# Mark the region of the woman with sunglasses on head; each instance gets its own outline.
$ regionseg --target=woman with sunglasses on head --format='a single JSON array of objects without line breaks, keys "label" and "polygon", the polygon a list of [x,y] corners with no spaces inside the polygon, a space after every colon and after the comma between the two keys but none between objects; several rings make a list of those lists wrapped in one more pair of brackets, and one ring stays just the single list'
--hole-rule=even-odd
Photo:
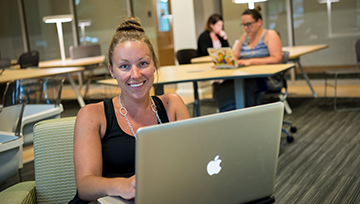
[{"label": "woman with sunglasses on head", "polygon": [[214,48],[229,47],[229,44],[227,40],[227,36],[224,30],[223,29],[223,20],[221,15],[217,14],[212,14],[208,19],[205,27],[205,31],[199,36],[197,44],[198,44],[197,56],[199,57],[201,56],[205,56],[209,55],[207,49],[208,48]]},{"label": "woman with sunglasses on head", "polygon": [[[237,64],[247,66],[250,65],[273,64],[281,63],[282,57],[282,45],[279,36],[276,31],[262,28],[262,16],[260,12],[261,8],[262,7],[258,6],[254,9],[247,9],[242,13],[241,22],[245,32],[239,39],[232,49],[235,57],[238,59]],[[248,107],[261,104],[261,101],[266,90],[267,90],[273,86],[266,78],[258,78],[254,79],[244,79],[246,99],[245,105]],[[215,99],[218,103],[220,111],[226,111],[235,109],[235,99],[233,92],[233,80],[227,80],[213,88],[214,89]]]},{"label": "woman with sunglasses on head", "polygon": [[141,127],[180,120],[190,118],[189,113],[182,99],[177,94],[165,94],[161,96],[150,96],[150,90],[155,79],[155,72],[158,71],[157,61],[153,47],[149,39],[137,18],[129,17],[120,24],[112,38],[108,52],[108,68],[112,77],[116,79],[122,93],[118,96],[95,104],[89,104],[80,109],[76,119],[74,134],[74,156],[75,176],[78,193],[70,203],[88,203],[104,196],[120,196],[126,199],[132,199],[135,195],[135,153],[136,131]]}]

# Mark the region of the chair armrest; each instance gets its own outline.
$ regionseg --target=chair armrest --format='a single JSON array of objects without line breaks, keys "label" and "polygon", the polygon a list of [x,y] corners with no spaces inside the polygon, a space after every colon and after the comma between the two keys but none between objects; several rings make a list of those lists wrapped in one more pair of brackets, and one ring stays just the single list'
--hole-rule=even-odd
[{"label": "chair armrest", "polygon": [[24,182],[18,183],[0,192],[0,199],[1,203],[11,203],[15,204],[19,203],[24,204],[35,204],[37,203],[36,198],[35,181],[28,181]]}]

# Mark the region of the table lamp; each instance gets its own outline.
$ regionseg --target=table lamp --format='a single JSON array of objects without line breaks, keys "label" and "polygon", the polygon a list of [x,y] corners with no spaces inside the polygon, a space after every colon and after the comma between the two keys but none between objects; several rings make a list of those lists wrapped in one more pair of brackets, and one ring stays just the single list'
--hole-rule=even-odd
[{"label": "table lamp", "polygon": [[57,27],[57,31],[59,40],[60,51],[61,55],[61,59],[64,64],[65,60],[65,53],[63,36],[62,23],[69,22],[71,22],[73,18],[73,16],[69,14],[67,15],[59,15],[47,16],[43,17],[43,22],[48,23],[56,23]]},{"label": "table lamp", "polygon": [[250,9],[254,9],[254,3],[257,2],[264,2],[268,0],[233,0],[233,2],[237,4],[248,3],[248,8]]},{"label": "table lamp", "polygon": [[84,45],[86,45],[86,41],[85,39],[86,35],[85,34],[85,28],[86,26],[90,26],[91,24],[91,20],[79,20],[78,25],[81,29],[82,38],[84,43]]}]

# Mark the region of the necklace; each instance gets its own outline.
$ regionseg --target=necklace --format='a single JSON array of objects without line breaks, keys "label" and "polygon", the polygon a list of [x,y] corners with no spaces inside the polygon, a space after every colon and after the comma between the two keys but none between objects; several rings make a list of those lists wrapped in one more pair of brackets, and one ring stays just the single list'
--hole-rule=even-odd
[{"label": "necklace", "polygon": [[[133,135],[134,135],[135,139],[137,139],[137,136],[133,129],[133,128],[127,116],[128,111],[127,110],[122,104],[121,99],[121,95],[120,93],[119,98],[120,107],[119,111],[122,116],[124,116]],[[151,103],[151,109],[156,115],[157,119],[160,124],[162,124],[161,119],[159,117],[158,113],[157,108],[151,96],[150,95]]]}]

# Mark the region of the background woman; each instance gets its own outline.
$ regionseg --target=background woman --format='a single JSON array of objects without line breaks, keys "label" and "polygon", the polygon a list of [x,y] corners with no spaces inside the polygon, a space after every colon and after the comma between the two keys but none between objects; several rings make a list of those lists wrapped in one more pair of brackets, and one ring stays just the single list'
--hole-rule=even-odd
[{"label": "background woman", "polygon": [[[262,28],[262,17],[260,13],[261,7],[259,5],[254,9],[246,9],[242,14],[241,19],[245,32],[239,39],[238,43],[234,44],[233,50],[234,56],[238,59],[237,63],[245,66],[249,65],[272,64],[281,63],[282,57],[282,47],[280,39],[276,31]],[[266,78],[258,78],[256,79],[246,79],[245,82],[246,106],[252,106],[261,104],[261,101],[266,90],[267,90],[274,85],[267,82]],[[225,111],[235,109],[235,102],[234,95],[233,80],[228,80],[216,86],[214,92],[215,98],[218,103],[220,111]]]},{"label": "background woman", "polygon": [[76,183],[78,191],[72,203],[86,203],[107,195],[112,196],[120,196],[126,199],[135,198],[135,153],[136,131],[141,127],[174,121],[189,118],[189,113],[182,99],[177,94],[167,94],[157,97],[150,97],[149,93],[154,81],[154,74],[157,69],[157,61],[153,47],[140,24],[136,18],[130,17],[124,20],[116,30],[109,47],[108,68],[112,77],[116,79],[121,90],[121,94],[117,97],[98,103],[84,106],[78,113],[75,125],[74,138],[74,158]]},{"label": "background woman", "polygon": [[207,49],[207,48],[212,47],[214,48],[229,47],[229,44],[227,40],[227,36],[224,30],[223,29],[223,20],[221,15],[217,14],[212,14],[208,19],[205,27],[205,31],[199,36],[198,41],[198,48],[197,53],[199,58],[201,56],[205,56],[209,55]]}]

